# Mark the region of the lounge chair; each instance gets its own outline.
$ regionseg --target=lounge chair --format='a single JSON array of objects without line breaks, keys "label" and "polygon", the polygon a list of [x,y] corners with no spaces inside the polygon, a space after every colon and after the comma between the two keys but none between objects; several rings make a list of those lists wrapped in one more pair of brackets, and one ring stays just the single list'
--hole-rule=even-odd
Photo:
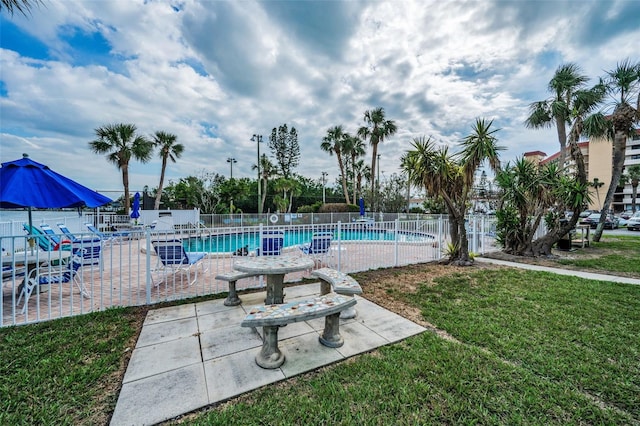
[{"label": "lounge chair", "polygon": [[2,266],[2,281],[11,280],[15,281],[15,279],[24,276],[27,268],[23,265],[20,266],[16,265],[9,264]]},{"label": "lounge chair", "polygon": [[320,262],[324,259],[326,264],[326,259],[329,253],[330,248],[333,237],[333,232],[317,232],[312,235],[311,242],[298,246],[303,253],[312,257],[315,262]]},{"label": "lounge chair", "polygon": [[131,237],[129,232],[117,232],[103,233],[90,223],[85,223],[85,225],[90,231],[96,235],[101,239],[103,243],[112,244],[120,244]]},{"label": "lounge chair", "polygon": [[31,226],[25,222],[23,225],[24,230],[29,234],[29,238],[33,238],[42,251],[52,251],[56,250],[56,242],[49,236],[45,234],[42,230],[35,226]]},{"label": "lounge chair", "polygon": [[57,226],[60,230],[71,243],[73,253],[78,252],[82,254],[83,260],[83,266],[95,264],[100,264],[102,267],[102,240],[97,237],[79,238],[72,233],[64,223],[58,223]]},{"label": "lounge chair", "polygon": [[[155,270],[161,270],[165,281],[169,274],[174,275],[180,272],[186,272],[190,274],[191,270],[195,270],[195,275],[193,280],[188,284],[191,285],[197,281],[198,273],[198,269],[202,269],[205,272],[203,260],[208,253],[204,252],[187,252],[182,244],[181,240],[174,239],[168,240],[159,240],[151,242],[158,257],[158,265]],[[159,281],[156,285],[160,285]]]},{"label": "lounge chair", "polygon": [[257,251],[257,256],[271,256],[280,255],[282,251],[284,240],[284,232],[277,230],[264,230],[260,236],[261,244]]},{"label": "lounge chair", "polygon": [[83,297],[90,297],[90,293],[88,292],[79,276],[78,272],[82,265],[82,258],[80,254],[76,254],[67,265],[57,266],[40,266],[31,270],[24,284],[20,286],[20,294],[15,306],[17,306],[24,296],[24,304],[22,310],[23,315],[27,308],[29,299],[34,290],[38,293],[40,286],[58,284],[65,284],[73,281],[78,288]]}]

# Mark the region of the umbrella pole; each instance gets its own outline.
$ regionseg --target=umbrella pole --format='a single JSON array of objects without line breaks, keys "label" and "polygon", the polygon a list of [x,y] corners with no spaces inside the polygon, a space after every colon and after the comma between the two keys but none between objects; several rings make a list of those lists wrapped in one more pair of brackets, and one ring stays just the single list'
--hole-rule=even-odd
[{"label": "umbrella pole", "polygon": [[30,250],[32,255],[34,254],[35,240],[33,233],[32,208],[28,206],[28,212],[29,232],[28,244],[30,248]]}]

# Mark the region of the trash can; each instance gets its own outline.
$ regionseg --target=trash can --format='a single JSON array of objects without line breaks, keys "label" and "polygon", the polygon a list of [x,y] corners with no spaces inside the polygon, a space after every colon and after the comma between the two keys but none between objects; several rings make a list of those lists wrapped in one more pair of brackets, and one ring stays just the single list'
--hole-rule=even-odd
[{"label": "trash can", "polygon": [[[564,235],[563,235],[557,243],[557,249],[567,251],[571,250],[572,244],[572,240],[571,235],[572,231],[571,230]],[[560,227],[564,226],[568,223],[568,219],[560,219]]]}]

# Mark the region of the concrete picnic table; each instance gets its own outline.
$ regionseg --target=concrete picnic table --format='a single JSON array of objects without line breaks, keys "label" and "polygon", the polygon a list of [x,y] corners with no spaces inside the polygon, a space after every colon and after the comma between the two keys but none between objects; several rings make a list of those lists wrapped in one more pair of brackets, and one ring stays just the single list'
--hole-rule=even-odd
[{"label": "concrete picnic table", "polygon": [[248,272],[267,276],[267,293],[265,301],[265,305],[276,304],[282,304],[284,299],[283,290],[284,276],[288,273],[311,269],[314,267],[315,263],[311,258],[296,256],[256,256],[236,260],[233,266],[237,271]]}]

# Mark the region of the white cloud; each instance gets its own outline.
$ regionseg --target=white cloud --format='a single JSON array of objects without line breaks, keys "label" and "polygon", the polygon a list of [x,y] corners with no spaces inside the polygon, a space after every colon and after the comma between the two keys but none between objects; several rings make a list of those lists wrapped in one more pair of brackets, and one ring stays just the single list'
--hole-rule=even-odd
[{"label": "white cloud", "polygon": [[[258,132],[267,140],[271,129],[284,123],[297,127],[303,154],[298,172],[314,179],[327,170],[331,182],[339,174],[336,161],[318,147],[328,128],[341,123],[352,133],[361,125],[364,111],[381,105],[398,126],[398,134],[380,145],[381,167],[388,175],[398,170],[399,158],[414,137],[427,135],[452,146],[469,132],[477,116],[496,120],[500,142],[509,148],[503,155],[507,161],[527,151],[541,150],[551,154],[558,148],[554,132],[524,129],[529,102],[547,97],[546,86],[554,70],[563,62],[575,61],[594,79],[622,59],[636,55],[640,29],[628,29],[621,20],[630,13],[628,2],[616,2],[603,14],[607,2],[558,2],[555,8],[541,7],[539,2],[386,1],[334,2],[182,1],[176,11],[168,1],[117,0],[109,2],[53,0],[26,19],[16,15],[10,22],[45,43],[51,55],[50,59],[30,59],[27,48],[12,50],[3,39],[1,55],[2,162],[18,158],[27,149],[33,158],[96,189],[121,189],[119,172],[102,157],[90,152],[88,144],[96,127],[117,122],[135,123],[144,135],[161,129],[175,134],[186,147],[185,156],[169,166],[167,179],[176,179],[204,170],[228,175],[227,156],[235,156],[234,176],[255,177],[256,144],[249,139]],[[156,187],[161,162],[157,158],[146,165],[131,163],[131,188]],[[110,56],[76,43],[95,32],[109,42]],[[590,37],[583,24],[596,25],[602,22],[601,40]]]}]

